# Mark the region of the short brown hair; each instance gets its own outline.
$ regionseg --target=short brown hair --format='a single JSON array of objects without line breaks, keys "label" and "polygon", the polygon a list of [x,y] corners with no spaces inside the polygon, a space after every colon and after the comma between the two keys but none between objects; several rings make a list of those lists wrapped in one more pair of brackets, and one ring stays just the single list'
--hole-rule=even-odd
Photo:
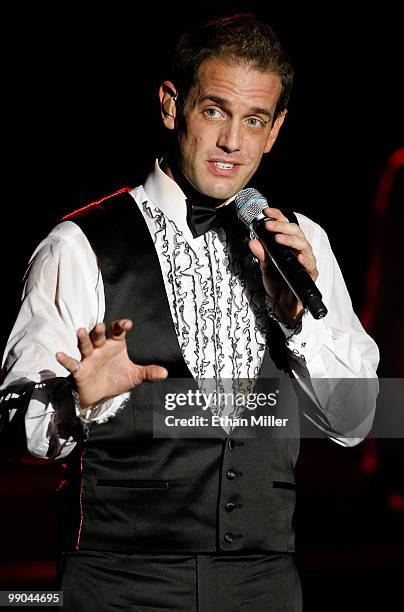
[{"label": "short brown hair", "polygon": [[267,71],[279,76],[281,83],[281,91],[275,112],[275,118],[287,107],[293,83],[293,68],[275,33],[270,26],[260,21],[251,13],[243,13],[206,22],[189,32],[182,35],[175,50],[172,63],[172,79],[179,92],[179,103],[183,105],[191,88],[195,84],[200,66],[206,59],[215,58],[238,64],[248,64],[261,71]]}]

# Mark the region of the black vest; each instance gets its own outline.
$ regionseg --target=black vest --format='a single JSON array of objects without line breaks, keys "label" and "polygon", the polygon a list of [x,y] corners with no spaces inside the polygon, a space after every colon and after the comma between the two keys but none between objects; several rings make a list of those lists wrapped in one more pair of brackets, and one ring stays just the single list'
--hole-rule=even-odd
[{"label": "black vest", "polygon": [[[107,423],[91,425],[89,438],[84,444],[81,461],[82,488],[80,497],[81,515],[75,549],[150,553],[159,552],[196,553],[266,551],[294,551],[292,520],[295,502],[294,466],[297,458],[299,445],[298,435],[286,438],[271,428],[257,427],[252,433],[251,428],[238,427],[228,436],[222,428],[212,428],[199,438],[153,438],[153,383],[144,383],[132,391],[128,405]],[[115,318],[132,318],[134,325],[127,337],[129,355],[134,362],[142,364],[154,363],[166,366],[171,378],[189,378],[191,389],[195,384],[183,358],[173,324],[157,254],[143,217],[129,193],[123,193],[69,218],[82,228],[97,256],[105,288],[107,327]],[[288,369],[284,337],[277,325],[270,322],[267,348],[260,376],[271,379],[280,390],[282,412],[296,418],[297,402]],[[245,246],[244,258],[251,264],[253,260]]]}]

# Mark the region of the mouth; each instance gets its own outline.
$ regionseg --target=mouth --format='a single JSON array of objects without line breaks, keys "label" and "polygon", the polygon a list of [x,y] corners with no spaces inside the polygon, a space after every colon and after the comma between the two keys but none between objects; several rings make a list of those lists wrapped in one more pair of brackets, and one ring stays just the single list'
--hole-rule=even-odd
[{"label": "mouth", "polygon": [[241,164],[235,162],[227,161],[226,162],[217,160],[208,160],[209,167],[214,174],[221,176],[233,176],[237,171]]}]

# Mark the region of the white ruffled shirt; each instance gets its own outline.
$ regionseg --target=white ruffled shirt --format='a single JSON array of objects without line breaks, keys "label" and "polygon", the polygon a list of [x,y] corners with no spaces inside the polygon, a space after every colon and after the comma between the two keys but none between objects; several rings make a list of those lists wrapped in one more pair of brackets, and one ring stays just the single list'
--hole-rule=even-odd
[{"label": "white ruffled shirt", "polygon": [[[185,196],[177,184],[162,171],[157,163],[143,186],[136,187],[130,193],[145,219],[156,248],[174,325],[185,361],[195,379],[253,379],[259,371],[265,350],[266,313],[262,300],[255,300],[232,269],[233,261],[224,232],[212,230],[194,240],[187,224]],[[76,336],[77,329],[84,327],[90,330],[105,317],[105,300],[102,276],[93,251],[85,235],[73,221],[65,221],[55,227],[38,246],[31,258],[25,278],[21,308],[5,349],[3,363],[7,373],[2,389],[18,379],[25,378],[39,383],[54,376],[67,376],[68,372],[56,361],[55,352],[62,351],[80,360]],[[344,407],[331,402],[334,379],[375,379],[379,355],[376,344],[365,332],[354,312],[340,269],[333,254],[326,234],[320,226],[305,216],[297,213],[298,221],[316,256],[319,273],[317,283],[329,312],[324,319],[316,320],[309,314],[304,315],[301,332],[288,339],[289,359],[292,370],[302,386],[333,424]],[[43,393],[37,396],[34,389],[25,419],[28,448],[33,455],[46,458],[49,445],[48,429],[54,410],[50,402],[43,403]],[[103,422],[115,414],[128,397],[128,393],[104,401],[98,408],[94,422]],[[369,409],[369,416],[358,430],[340,442],[354,444],[368,434],[374,413]],[[60,457],[68,454],[76,443],[71,438],[61,441]],[[363,400],[374,405],[378,389]]]}]

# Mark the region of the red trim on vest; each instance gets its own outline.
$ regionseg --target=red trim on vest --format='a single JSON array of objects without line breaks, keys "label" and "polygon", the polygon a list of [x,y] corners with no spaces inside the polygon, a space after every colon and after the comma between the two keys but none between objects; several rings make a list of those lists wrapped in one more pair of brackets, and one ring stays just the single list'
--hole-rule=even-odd
[{"label": "red trim on vest", "polygon": [[84,457],[85,449],[81,452],[80,463],[80,478],[81,482],[80,487],[79,506],[80,510],[80,520],[75,549],[76,551],[80,550],[80,543],[83,524],[84,517],[83,506],[83,487]]},{"label": "red trim on vest", "polygon": [[95,207],[99,205],[103,202],[116,196],[122,193],[128,192],[133,188],[128,186],[120,189],[99,199],[88,204],[74,211],[69,213],[62,217],[62,221],[79,216],[86,211],[92,207]]}]

